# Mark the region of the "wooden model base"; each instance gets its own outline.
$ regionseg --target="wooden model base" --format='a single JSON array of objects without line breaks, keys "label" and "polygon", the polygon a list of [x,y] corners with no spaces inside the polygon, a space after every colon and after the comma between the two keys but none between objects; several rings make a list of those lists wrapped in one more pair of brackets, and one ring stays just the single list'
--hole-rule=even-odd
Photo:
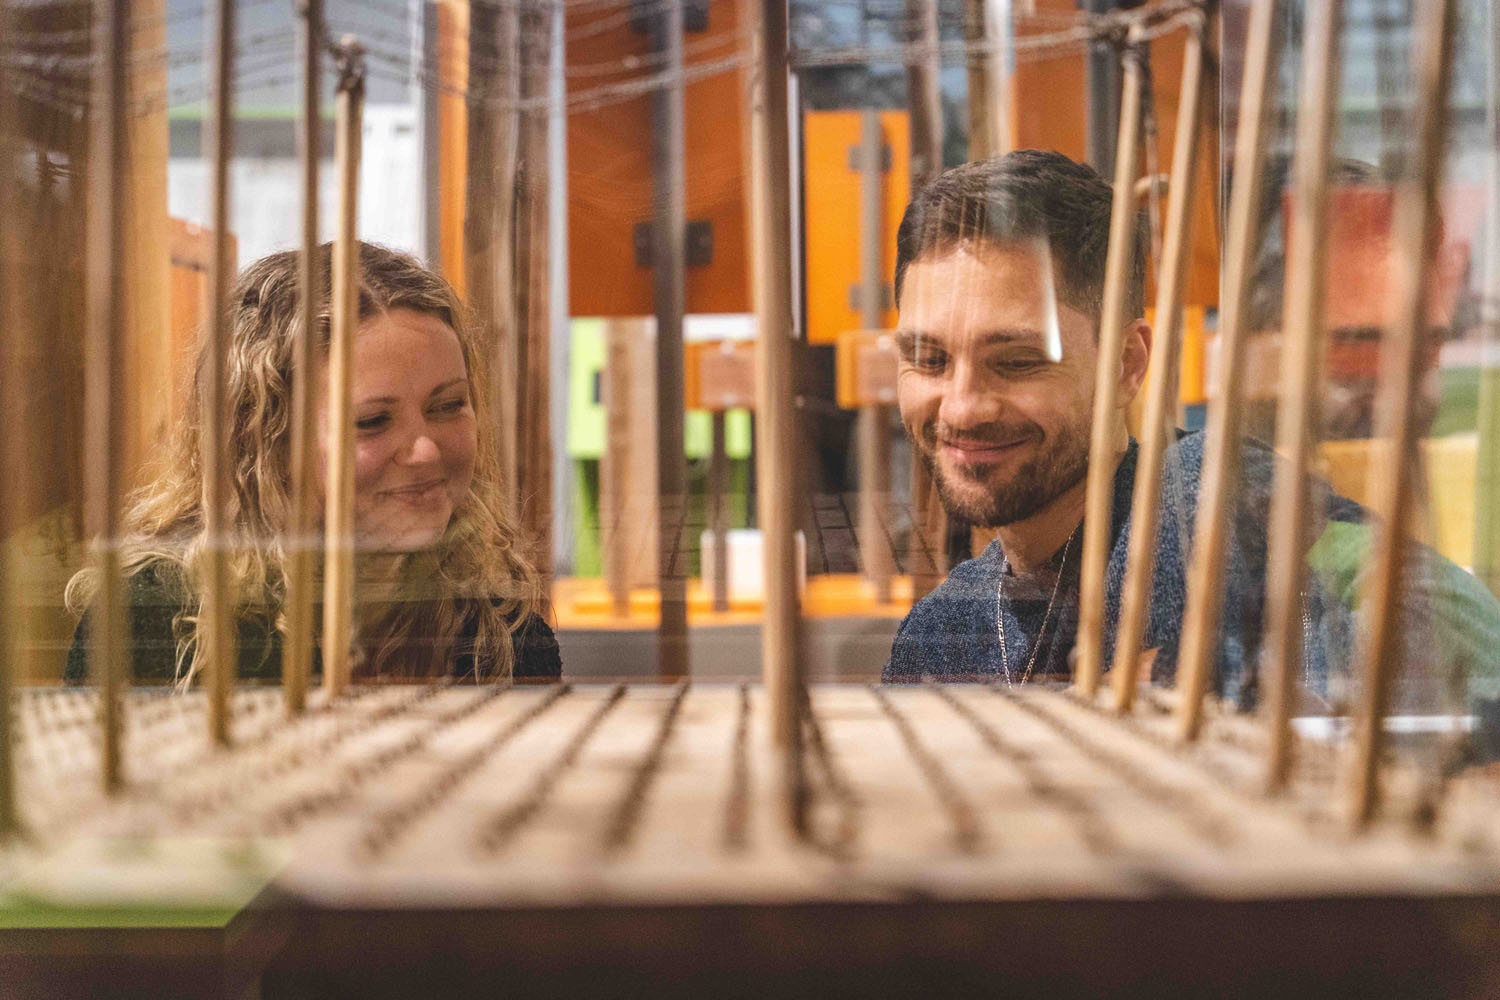
[{"label": "wooden model base", "polygon": [[[0,858],[0,979],[41,995],[93,980],[117,994],[202,995],[208,986],[146,955],[194,949],[214,991],[271,995],[895,995],[921,991],[1029,994],[1465,994],[1500,992],[1500,792],[1475,780],[1458,785],[1425,835],[1395,819],[1351,839],[1334,811],[1335,760],[1305,747],[1296,793],[1273,803],[1254,792],[1264,750],[1251,720],[1214,713],[1204,742],[1185,749],[1171,744],[1169,708],[1154,694],[1121,720],[1059,691],[1036,688],[815,686],[806,731],[807,834],[797,837],[784,821],[780,758],[766,742],[761,690],[733,685],[364,688],[287,723],[275,689],[236,694],[234,750],[208,751],[203,696],[132,693],[124,748],[131,791],[113,802],[96,793],[96,703],[90,691],[23,692],[19,787],[30,837]],[[1391,781],[1390,814],[1423,797],[1420,782]]]}]

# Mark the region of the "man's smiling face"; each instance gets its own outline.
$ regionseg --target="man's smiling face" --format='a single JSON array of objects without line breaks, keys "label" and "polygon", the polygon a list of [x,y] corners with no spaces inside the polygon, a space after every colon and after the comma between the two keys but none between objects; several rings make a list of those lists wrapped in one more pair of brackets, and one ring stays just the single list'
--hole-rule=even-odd
[{"label": "man's smiling face", "polygon": [[1026,520],[1083,480],[1087,468],[1097,349],[1094,321],[1054,297],[1051,263],[1041,245],[1016,244],[1002,247],[974,241],[916,259],[905,273],[900,304],[898,400],[905,427],[934,477],[946,509],[973,524],[996,527]]}]

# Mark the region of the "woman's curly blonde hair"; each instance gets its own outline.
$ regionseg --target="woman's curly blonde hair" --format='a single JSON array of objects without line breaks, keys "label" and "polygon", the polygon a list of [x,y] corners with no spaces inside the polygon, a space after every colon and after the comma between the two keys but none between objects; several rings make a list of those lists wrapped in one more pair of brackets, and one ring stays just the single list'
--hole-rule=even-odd
[{"label": "woman's curly blonde hair", "polygon": [[[497,452],[487,411],[485,356],[466,311],[448,282],[409,256],[369,243],[359,246],[359,321],[404,308],[441,319],[457,336],[467,368],[479,437],[472,483],[435,547],[403,557],[394,595],[360,609],[357,663],[360,674],[440,675],[449,672],[456,657],[473,652],[475,666],[496,677],[509,677],[514,666],[512,634],[542,607],[538,574],[521,552],[519,534],[500,502]],[[231,331],[226,367],[226,404],[230,412],[227,466],[231,474],[229,537],[233,591],[241,620],[286,633],[284,605],[287,523],[290,507],[292,345],[301,325],[298,253],[288,251],[265,256],[242,272],[227,305]],[[201,401],[205,369],[200,355],[185,417],[179,422],[160,475],[130,496],[124,520],[121,561],[127,575],[151,569],[181,611],[174,621],[179,679],[187,683],[201,666],[196,635],[204,557]],[[329,299],[331,244],[319,250],[320,296],[315,346],[326,355],[330,334]],[[76,574],[67,587],[66,604],[80,615],[98,591],[98,569],[90,567]],[[473,632],[472,648],[460,641],[467,625]]]}]

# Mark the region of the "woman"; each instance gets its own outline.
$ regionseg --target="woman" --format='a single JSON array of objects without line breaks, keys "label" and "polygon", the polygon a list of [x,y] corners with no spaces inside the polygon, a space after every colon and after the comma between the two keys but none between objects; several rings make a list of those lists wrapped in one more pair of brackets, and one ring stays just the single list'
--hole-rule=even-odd
[{"label": "woman", "polygon": [[[518,532],[499,504],[498,465],[485,410],[483,355],[456,295],[445,281],[409,257],[372,244],[359,245],[359,326],[353,342],[356,571],[355,677],[404,676],[559,677],[560,657],[555,637],[541,615],[539,577],[519,549]],[[245,270],[231,294],[226,386],[232,426],[223,448],[228,452],[232,591],[237,605],[240,676],[279,679],[285,631],[285,571],[290,482],[291,364],[294,334],[300,322],[298,253],[268,255]],[[132,496],[125,518],[122,561],[130,582],[133,673],[139,680],[191,680],[203,663],[197,631],[208,542],[203,533],[200,404],[206,371],[199,364],[187,417],[178,428],[162,475]],[[67,678],[85,679],[90,616],[84,612],[98,588],[97,568],[75,575],[66,592],[69,609],[82,615],[68,659]],[[326,295],[319,312],[317,388],[319,427],[326,427],[329,314]],[[331,247],[320,251],[321,288],[329,288]],[[326,482],[326,448],[319,446],[317,488]]]}]

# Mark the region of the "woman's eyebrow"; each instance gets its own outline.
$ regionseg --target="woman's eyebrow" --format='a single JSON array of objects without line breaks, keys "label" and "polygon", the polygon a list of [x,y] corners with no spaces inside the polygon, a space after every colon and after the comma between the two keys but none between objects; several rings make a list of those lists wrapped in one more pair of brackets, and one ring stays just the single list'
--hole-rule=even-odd
[{"label": "woman's eyebrow", "polygon": [[435,387],[429,394],[429,397],[437,395],[457,385],[462,385],[467,386],[469,382],[468,377],[458,377],[444,382]]}]

